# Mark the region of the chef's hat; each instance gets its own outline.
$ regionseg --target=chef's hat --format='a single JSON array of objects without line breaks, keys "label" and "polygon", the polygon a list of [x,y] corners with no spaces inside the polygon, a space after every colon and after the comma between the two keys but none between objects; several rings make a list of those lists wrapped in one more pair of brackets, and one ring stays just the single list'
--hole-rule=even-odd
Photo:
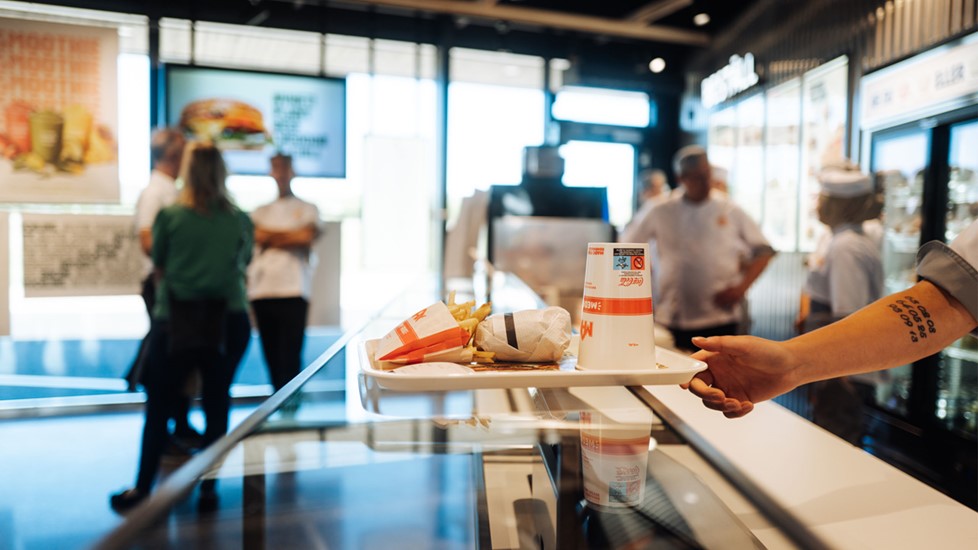
[{"label": "chef's hat", "polygon": [[821,194],[835,198],[851,198],[864,196],[874,192],[874,186],[872,178],[868,175],[862,172],[854,165],[847,164],[826,167],[819,173],[818,178]]}]

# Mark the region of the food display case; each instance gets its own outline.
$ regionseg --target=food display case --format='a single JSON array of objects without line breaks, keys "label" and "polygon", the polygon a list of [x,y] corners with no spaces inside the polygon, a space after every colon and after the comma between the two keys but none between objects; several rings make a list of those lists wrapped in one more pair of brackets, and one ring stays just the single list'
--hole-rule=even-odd
[{"label": "food display case", "polygon": [[[864,150],[869,153],[867,161],[886,197],[883,213],[883,257],[886,292],[895,293],[916,283],[915,261],[917,249],[928,241],[950,242],[978,217],[978,101],[974,92],[978,83],[978,73],[963,71],[963,59],[973,59],[978,50],[978,34],[972,34],[863,77],[861,119]],[[877,388],[875,406],[869,412],[868,437],[863,440],[866,448],[977,509],[978,499],[969,489],[978,477],[975,448],[978,443],[978,349],[974,336],[966,336],[937,354],[890,371],[889,379]],[[962,71],[956,86],[946,86],[937,76],[946,70]]]},{"label": "food display case", "polygon": [[[153,494],[95,546],[100,549],[173,547],[250,548],[811,548],[877,545],[899,547],[933,544],[943,547],[973,547],[978,541],[973,529],[977,514],[775,404],[760,404],[747,420],[731,421],[708,409],[679,386],[520,387],[451,391],[393,391],[368,382],[360,352],[365,342],[381,336],[439,297],[434,280],[405,293],[365,324],[350,331],[288,385],[273,395],[229,434],[170,475]],[[497,313],[542,306],[539,298],[514,276],[497,271],[492,280],[492,302]],[[345,391],[339,396],[317,390],[319,375],[338,362],[345,368]],[[203,479],[216,479],[219,498],[215,509],[197,510],[196,485]]]}]

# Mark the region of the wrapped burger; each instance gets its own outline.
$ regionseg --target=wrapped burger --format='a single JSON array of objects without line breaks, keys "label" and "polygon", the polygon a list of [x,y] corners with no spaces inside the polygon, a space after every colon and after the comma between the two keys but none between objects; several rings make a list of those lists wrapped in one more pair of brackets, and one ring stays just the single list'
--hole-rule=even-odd
[{"label": "wrapped burger", "polygon": [[521,362],[550,362],[559,361],[570,343],[571,327],[571,317],[567,311],[558,307],[550,307],[542,310],[527,310],[490,316],[480,323],[475,333],[475,345],[481,350],[495,353],[495,360]]}]

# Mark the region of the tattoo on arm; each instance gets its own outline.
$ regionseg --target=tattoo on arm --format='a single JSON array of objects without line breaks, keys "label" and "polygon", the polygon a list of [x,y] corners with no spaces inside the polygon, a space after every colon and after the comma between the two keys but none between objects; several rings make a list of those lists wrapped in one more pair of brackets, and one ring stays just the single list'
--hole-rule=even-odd
[{"label": "tattoo on arm", "polygon": [[925,306],[916,299],[908,294],[903,297],[887,305],[894,314],[898,316],[907,328],[911,342],[916,343],[927,338],[929,334],[937,334],[937,327],[935,322]]}]

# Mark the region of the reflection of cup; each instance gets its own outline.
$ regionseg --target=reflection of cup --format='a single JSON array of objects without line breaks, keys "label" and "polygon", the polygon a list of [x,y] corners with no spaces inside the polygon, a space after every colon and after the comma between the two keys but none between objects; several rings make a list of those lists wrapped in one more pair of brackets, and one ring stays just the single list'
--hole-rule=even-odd
[{"label": "reflection of cup", "polygon": [[41,111],[30,114],[30,125],[32,152],[36,154],[46,162],[51,163],[56,162],[61,147],[63,123],[63,118],[57,113],[50,111]]},{"label": "reflection of cup", "polygon": [[625,507],[638,505],[644,500],[652,418],[649,410],[617,411],[604,414],[595,410],[580,411],[580,432],[584,495],[589,503],[600,506],[615,507]]},{"label": "reflection of cup", "polygon": [[653,310],[648,243],[588,243],[580,334],[578,368],[607,370],[642,369],[655,368],[655,350],[653,330]]}]

